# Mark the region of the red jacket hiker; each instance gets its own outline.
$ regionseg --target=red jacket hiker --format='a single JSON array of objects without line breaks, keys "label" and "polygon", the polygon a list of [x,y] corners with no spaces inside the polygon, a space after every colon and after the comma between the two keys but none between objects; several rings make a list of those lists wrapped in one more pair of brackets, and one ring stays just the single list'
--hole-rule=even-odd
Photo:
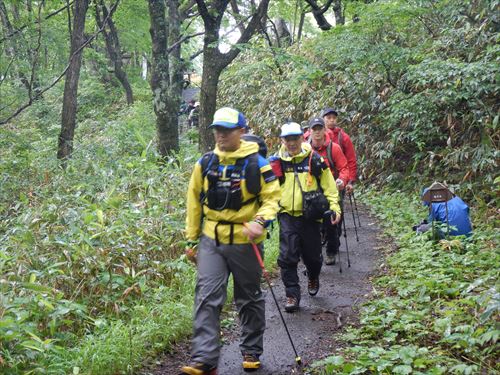
[{"label": "red jacket hiker", "polygon": [[356,155],[354,147],[352,142],[348,134],[344,130],[339,127],[335,127],[334,129],[327,129],[327,133],[332,141],[340,146],[347,160],[347,164],[349,169],[349,178],[347,182],[352,181],[353,183],[356,179],[357,173],[357,166]]},{"label": "red jacket hiker", "polygon": [[322,156],[325,161],[332,172],[333,176],[337,179],[340,178],[343,182],[345,187],[350,180],[350,173],[347,160],[342,151],[341,147],[335,143],[331,141],[330,136],[327,131],[325,134],[325,140],[324,145],[318,148],[314,147],[314,146],[309,136],[308,141],[312,145],[313,149]]}]

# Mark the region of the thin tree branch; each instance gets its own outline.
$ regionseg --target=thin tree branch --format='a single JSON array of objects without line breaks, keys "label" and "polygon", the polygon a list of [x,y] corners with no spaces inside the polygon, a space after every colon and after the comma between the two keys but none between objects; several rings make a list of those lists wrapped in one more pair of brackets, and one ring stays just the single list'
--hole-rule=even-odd
[{"label": "thin tree branch", "polygon": [[70,57],[67,65],[60,75],[48,86],[41,90],[32,98],[26,103],[16,110],[13,114],[8,117],[4,119],[0,120],[0,125],[4,125],[17,116],[32,104],[36,100],[40,97],[46,92],[57,84],[65,75],[69,69],[72,61],[79,52],[93,41],[103,30],[113,9],[117,7],[119,0],[113,5],[108,15],[103,21],[103,27],[98,29],[94,34],[87,39]]},{"label": "thin tree branch", "polygon": [[[244,31],[236,43],[236,45],[243,44],[247,43],[249,41],[258,25],[259,25],[262,19],[267,13],[268,6],[269,4],[269,0],[261,0],[259,5],[254,14],[252,14],[251,19]],[[238,47],[233,46],[230,51],[222,55],[225,59],[224,63],[226,65],[233,60],[237,56],[239,52]]]},{"label": "thin tree branch", "polygon": [[201,54],[203,53],[203,49],[198,50],[196,53],[195,53],[190,56],[189,60],[191,61],[193,60]]},{"label": "thin tree branch", "polygon": [[276,24],[269,18],[268,19],[268,20],[272,26],[274,33],[276,37],[277,45],[278,43],[278,48],[281,48],[281,42],[279,34],[277,28]]},{"label": "thin tree branch", "polygon": [[13,63],[15,56],[13,56],[10,61],[5,71],[1,77],[2,77],[0,81],[0,86],[1,86],[7,77],[8,72]]},{"label": "thin tree branch", "polygon": [[183,37],[170,46],[167,50],[167,53],[171,53],[178,45],[189,39],[202,35],[206,34],[205,33],[204,31],[193,34],[187,35]]},{"label": "thin tree branch", "polygon": [[181,16],[181,20],[184,20],[190,17],[190,12],[196,4],[196,0],[192,0],[188,3],[186,3],[186,4],[183,8],[181,5],[179,12]]},{"label": "thin tree branch", "polygon": [[[28,27],[28,24],[26,24],[8,34],[0,40],[0,44],[4,42],[8,39],[17,34],[21,32],[27,27]],[[44,20],[46,20],[60,13],[70,6],[73,2],[75,0],[72,0],[63,7],[51,13],[45,17],[44,16]],[[38,20],[35,22],[37,23],[40,21]]]},{"label": "thin tree branch", "polygon": [[[233,13],[234,13],[233,16],[235,19],[236,20],[238,16],[239,17],[241,18],[241,14],[238,7],[236,0],[231,0],[230,3]],[[239,29],[240,33],[243,33],[244,31],[244,27],[242,23],[239,23]]]}]

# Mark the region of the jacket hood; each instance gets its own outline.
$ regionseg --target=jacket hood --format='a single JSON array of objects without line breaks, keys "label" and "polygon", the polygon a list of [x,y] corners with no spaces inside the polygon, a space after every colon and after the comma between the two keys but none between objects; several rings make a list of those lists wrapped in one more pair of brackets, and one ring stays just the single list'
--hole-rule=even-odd
[{"label": "jacket hood", "polygon": [[240,142],[240,146],[237,150],[233,151],[221,151],[216,144],[214,152],[219,158],[221,163],[228,164],[233,163],[236,159],[240,159],[245,157],[251,154],[258,152],[259,148],[258,144],[254,142],[249,142],[242,140]]},{"label": "jacket hood", "polygon": [[307,157],[310,153],[312,149],[310,144],[305,142],[304,141],[301,145],[301,152],[293,157],[289,155],[284,145],[281,146],[278,154],[281,159],[285,161],[290,161],[294,160],[296,161],[300,161]]}]

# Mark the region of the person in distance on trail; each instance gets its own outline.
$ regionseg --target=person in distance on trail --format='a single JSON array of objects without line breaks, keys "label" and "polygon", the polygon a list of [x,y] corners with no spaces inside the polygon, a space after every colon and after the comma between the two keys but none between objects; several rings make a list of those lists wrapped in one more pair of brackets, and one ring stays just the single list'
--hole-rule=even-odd
[{"label": "person in distance on trail", "polygon": [[[262,271],[250,242],[255,243],[263,254],[262,242],[266,236],[266,227],[274,219],[277,212],[280,193],[279,183],[266,159],[258,155],[258,144],[241,140],[246,128],[246,121],[242,113],[226,107],[216,111],[211,127],[215,137],[216,145],[214,150],[206,154],[196,162],[190,181],[187,196],[186,237],[188,241],[186,253],[196,260],[198,273],[195,294],[192,348],[192,363],[182,368],[182,373],[192,375],[215,375],[220,352],[220,313],[225,302],[229,274],[232,273],[234,281],[234,297],[242,327],[240,346],[243,357],[243,370],[254,370],[260,367],[259,358],[263,351],[263,336],[265,328],[265,301],[260,285]],[[197,251],[192,251],[197,244]]]},{"label": "person in distance on trail", "polygon": [[199,121],[199,107],[200,103],[195,101],[193,109],[190,112],[188,116],[188,122],[191,128],[192,127],[198,127]]},{"label": "person in distance on trail", "polygon": [[194,99],[190,99],[188,103],[184,113],[188,115],[189,115],[192,109],[194,109],[195,105],[195,101],[196,102]]},{"label": "person in distance on trail", "polygon": [[[307,141],[311,144],[313,150],[323,157],[336,181],[337,189],[341,192],[349,181],[349,169],[347,165],[347,161],[339,145],[331,141],[330,137],[325,128],[324,121],[320,116],[310,120],[309,125],[310,131],[310,135]],[[330,217],[326,217],[323,222],[323,229],[326,235],[326,240],[327,244],[325,260],[325,265],[331,265],[335,264],[335,257],[338,253],[340,244],[341,225],[332,225]]]},{"label": "person in distance on trail", "polygon": [[345,192],[350,195],[354,189],[353,185],[357,177],[357,162],[355,150],[351,139],[345,131],[337,125],[338,113],[335,109],[326,107],[322,112],[321,116],[323,119],[331,140],[340,146],[347,160],[349,171],[349,180],[345,188]]},{"label": "person in distance on trail", "polygon": [[301,297],[301,293],[297,271],[298,263],[301,257],[307,269],[308,281],[308,291],[311,296],[315,296],[319,290],[319,277],[323,263],[321,245],[320,227],[322,218],[326,215],[330,216],[332,225],[338,224],[340,217],[339,197],[334,179],[322,157],[311,149],[309,144],[303,142],[303,135],[300,125],[292,121],[281,126],[281,135],[282,145],[277,156],[271,158],[271,164],[276,175],[280,180],[282,192],[278,217],[280,225],[280,251],[278,262],[281,272],[281,277],[285,286],[286,298],[285,311],[292,312],[298,310]]}]

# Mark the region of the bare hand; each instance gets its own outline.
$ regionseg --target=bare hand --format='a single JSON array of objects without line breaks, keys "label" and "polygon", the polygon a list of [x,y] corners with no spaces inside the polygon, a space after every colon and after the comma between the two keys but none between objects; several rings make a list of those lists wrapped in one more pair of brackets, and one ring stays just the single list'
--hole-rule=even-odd
[{"label": "bare hand", "polygon": [[186,247],[185,249],[185,253],[188,260],[192,262],[192,263],[196,265],[197,263],[197,251],[195,248],[191,247]]},{"label": "bare hand", "polygon": [[332,225],[336,225],[340,222],[341,218],[341,215],[338,214],[334,212],[333,214],[332,212],[331,219],[331,223]]},{"label": "bare hand", "polygon": [[258,238],[264,233],[264,229],[263,226],[258,223],[254,222],[244,223],[243,234],[245,235],[250,239],[248,240],[252,241]]},{"label": "bare hand", "polygon": [[353,185],[350,183],[349,182],[345,188],[347,194],[350,195],[351,195],[354,189]]}]

